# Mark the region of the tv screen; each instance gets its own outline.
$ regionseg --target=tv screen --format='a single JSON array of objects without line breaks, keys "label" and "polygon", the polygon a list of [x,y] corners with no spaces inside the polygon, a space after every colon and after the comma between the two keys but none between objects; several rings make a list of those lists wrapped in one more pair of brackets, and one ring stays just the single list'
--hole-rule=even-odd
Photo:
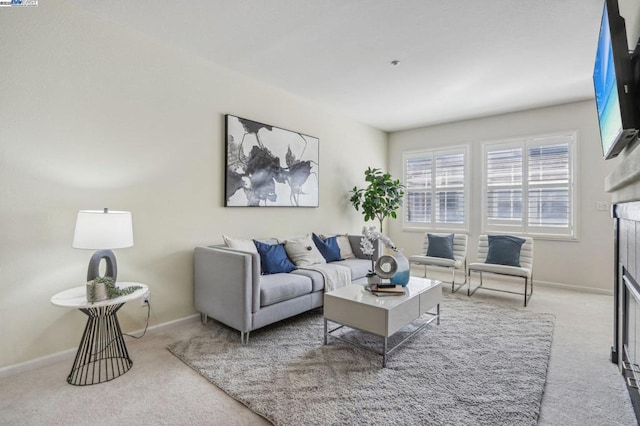
[{"label": "tv screen", "polygon": [[635,100],[633,98],[633,87],[631,75],[631,56],[628,50],[624,20],[619,14],[617,0],[607,0],[605,2],[597,48],[593,78],[603,154],[606,159],[612,158],[618,155],[626,145],[637,136],[637,116]]}]

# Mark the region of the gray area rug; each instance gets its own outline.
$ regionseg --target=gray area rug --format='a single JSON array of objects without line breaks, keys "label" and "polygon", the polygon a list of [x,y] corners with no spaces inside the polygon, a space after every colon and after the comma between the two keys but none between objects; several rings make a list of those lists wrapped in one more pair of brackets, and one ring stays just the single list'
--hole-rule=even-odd
[{"label": "gray area rug", "polygon": [[[501,307],[467,298],[446,295],[441,307],[441,325],[432,324],[390,355],[387,368],[381,368],[381,357],[330,338],[329,345],[323,346],[323,317],[320,309],[252,332],[249,345],[241,345],[238,332],[214,322],[209,323],[210,333],[168,346],[171,352],[222,390],[274,424],[285,425],[399,424],[408,425],[533,425],[537,423],[545,382],[553,331],[554,315],[536,313],[523,309]],[[370,344],[378,344],[381,338],[350,330],[349,337]]]}]

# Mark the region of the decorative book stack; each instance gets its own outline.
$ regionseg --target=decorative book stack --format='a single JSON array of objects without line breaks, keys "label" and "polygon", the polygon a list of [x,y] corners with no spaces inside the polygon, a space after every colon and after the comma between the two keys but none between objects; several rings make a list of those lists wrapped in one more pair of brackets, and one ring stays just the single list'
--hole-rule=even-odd
[{"label": "decorative book stack", "polygon": [[405,295],[405,288],[400,285],[387,285],[371,284],[366,286],[365,285],[366,290],[378,296]]}]

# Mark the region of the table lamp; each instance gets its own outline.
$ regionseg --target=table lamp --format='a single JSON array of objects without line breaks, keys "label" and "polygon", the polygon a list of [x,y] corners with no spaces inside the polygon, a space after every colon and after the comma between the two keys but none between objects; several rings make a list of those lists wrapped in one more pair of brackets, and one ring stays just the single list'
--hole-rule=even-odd
[{"label": "table lamp", "polygon": [[82,249],[93,249],[97,250],[90,259],[87,276],[87,282],[99,276],[100,261],[105,258],[106,266],[105,276],[112,277],[115,284],[117,276],[117,267],[116,258],[113,249],[130,247],[134,245],[133,239],[132,220],[131,212],[123,211],[110,211],[107,207],[102,210],[82,210],[78,211],[72,247]]}]

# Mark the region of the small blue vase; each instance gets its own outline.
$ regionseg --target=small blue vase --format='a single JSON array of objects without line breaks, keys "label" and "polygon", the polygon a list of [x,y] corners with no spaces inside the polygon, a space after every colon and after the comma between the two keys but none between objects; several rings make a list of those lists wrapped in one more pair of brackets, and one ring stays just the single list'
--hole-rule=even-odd
[{"label": "small blue vase", "polygon": [[397,272],[390,278],[390,283],[396,285],[407,286],[409,282],[410,276],[410,265],[408,260],[403,254],[401,250],[398,250],[394,256],[398,266]]}]

